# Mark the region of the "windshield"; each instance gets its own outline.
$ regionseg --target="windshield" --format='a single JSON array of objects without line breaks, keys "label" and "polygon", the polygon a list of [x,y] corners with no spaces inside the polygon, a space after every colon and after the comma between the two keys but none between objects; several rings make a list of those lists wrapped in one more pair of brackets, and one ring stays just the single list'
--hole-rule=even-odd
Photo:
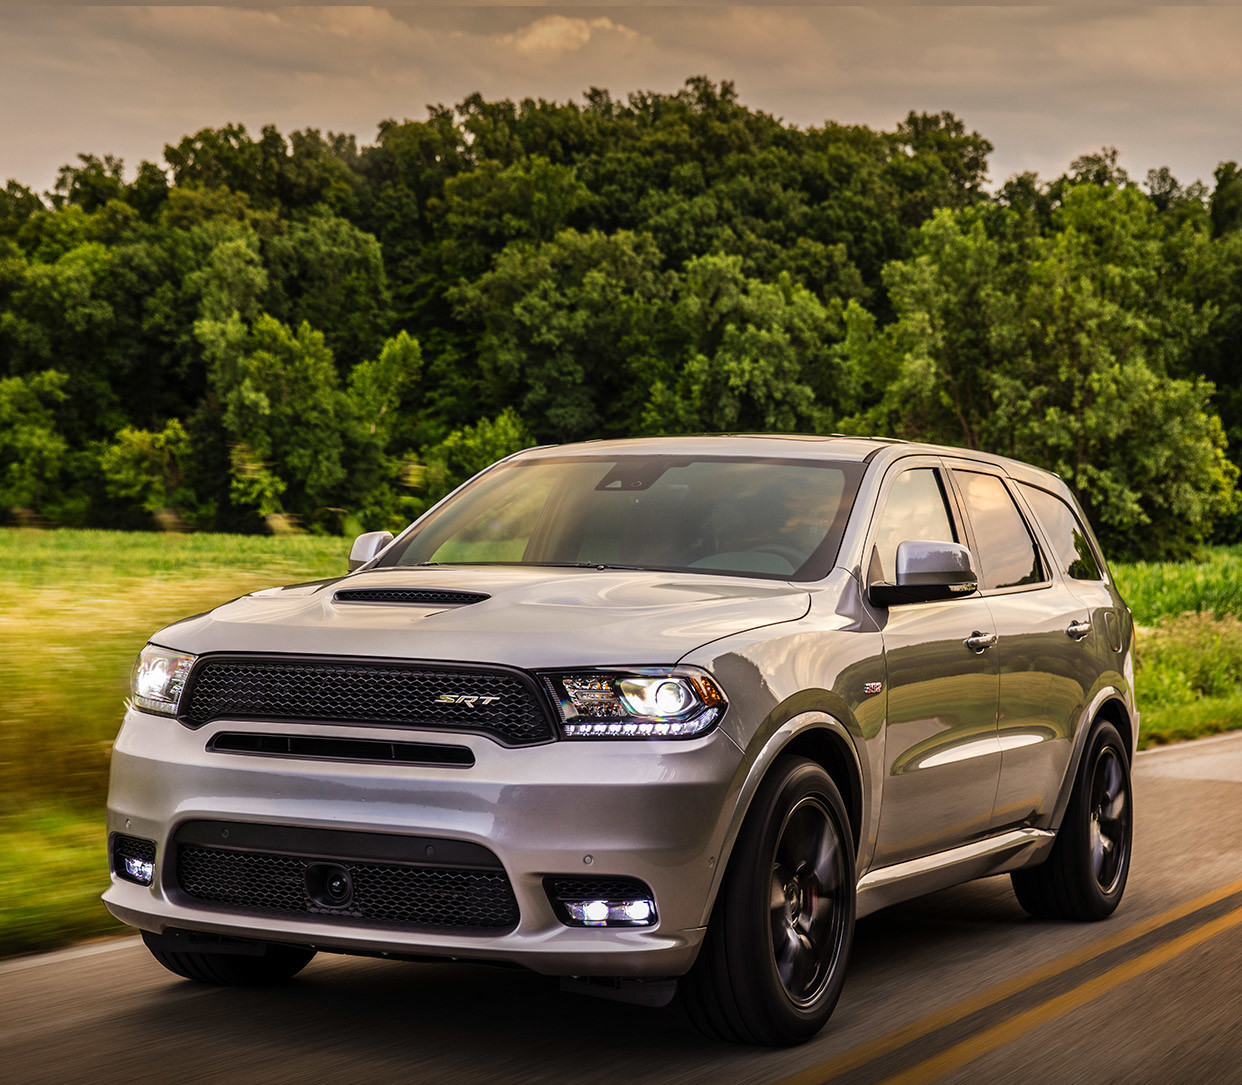
[{"label": "windshield", "polygon": [[784,579],[819,579],[831,569],[864,465],[851,463],[737,458],[696,458],[639,455],[607,458],[573,457],[513,461],[492,469],[444,504],[386,554],[380,565],[457,564],[577,565],[687,572],[707,572]]}]

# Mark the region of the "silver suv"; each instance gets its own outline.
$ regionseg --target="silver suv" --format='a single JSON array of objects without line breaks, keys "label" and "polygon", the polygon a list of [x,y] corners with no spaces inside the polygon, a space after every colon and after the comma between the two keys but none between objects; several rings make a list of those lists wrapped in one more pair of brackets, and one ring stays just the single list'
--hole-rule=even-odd
[{"label": "silver suv", "polygon": [[731,436],[596,442],[528,450],[488,468],[400,534],[361,535],[344,577],[257,592],[159,631],[136,661],[131,702],[114,749],[108,816],[111,886],[103,899],[171,972],[204,982],[252,985],[290,978],[319,951],[516,963],[586,991],[660,1006],[677,996],[696,1025],[728,1040],[784,1045],[811,1037],[828,1019],[842,987],[856,916],[941,887],[1008,871],[1022,907],[1037,916],[1097,920],[1116,909],[1126,885],[1131,846],[1130,766],[1139,724],[1133,693],[1132,622],[1077,503],[1057,477],[1017,462],[964,450],[855,438]]}]

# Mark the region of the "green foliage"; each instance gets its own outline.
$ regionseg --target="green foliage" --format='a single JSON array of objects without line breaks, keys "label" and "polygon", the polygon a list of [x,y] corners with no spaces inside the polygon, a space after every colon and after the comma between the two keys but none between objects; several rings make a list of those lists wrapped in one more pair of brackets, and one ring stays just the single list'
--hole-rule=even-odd
[{"label": "green foliage", "polygon": [[475,425],[456,430],[436,445],[424,450],[425,484],[431,500],[435,501],[496,461],[533,444],[520,419],[512,409],[506,409],[493,419],[483,419]]},{"label": "green foliage", "polygon": [[126,427],[118,433],[116,441],[104,449],[100,458],[100,467],[108,489],[113,496],[129,500],[150,514],[166,511],[178,514],[195,504],[193,494],[185,487],[186,466],[192,454],[189,438],[180,421],[173,419],[158,433]]},{"label": "green foliage", "polygon": [[881,329],[856,310],[847,315],[843,352],[863,407],[842,427],[863,432],[886,432],[1001,452],[1050,469],[1066,479],[1090,512],[1108,550],[1118,555],[1186,556],[1210,533],[1214,520],[1231,510],[1237,469],[1226,459],[1224,435],[1210,404],[1212,387],[1201,379],[1173,377],[1208,326],[1211,314],[1172,293],[1168,247],[1149,201],[1136,189],[1080,184],[1065,193],[1048,233],[1036,234],[1016,211],[940,211],[921,228],[916,255],[886,268],[885,280],[898,320]]},{"label": "green foliage", "polygon": [[1140,626],[1154,626],[1166,619],[1192,613],[1218,618],[1232,617],[1242,619],[1242,551],[1235,547],[1213,549],[1195,561],[1154,563],[1146,562],[1116,565],[1112,570],[1121,591]]},{"label": "green foliage", "polygon": [[345,406],[332,356],[321,334],[304,321],[296,332],[267,314],[261,314],[250,328],[235,314],[225,321],[201,320],[195,327],[210,365],[210,385],[220,406],[223,430],[234,443],[231,492],[235,503],[264,517],[280,512],[311,520],[321,508],[333,505],[346,474],[342,465]]},{"label": "green foliage", "polygon": [[687,359],[674,385],[655,383],[642,423],[650,432],[771,431],[815,431],[827,427],[827,405],[837,399],[829,350],[836,328],[831,315],[810,292],[783,274],[775,284],[745,278],[740,257],[707,256],[691,261],[676,292],[671,318],[677,340],[683,340]]},{"label": "green foliage", "polygon": [[831,123],[799,129],[741,103],[734,85],[695,76],[675,93],[589,91],[580,102],[489,101],[476,94],[417,120],[383,121],[371,146],[331,132],[202,128],[129,173],[115,156],[79,155],[42,197],[12,180],[0,193],[0,381],[62,373],[57,397],[43,396],[22,433],[46,449],[37,471],[8,451],[0,475],[23,479],[22,508],[58,522],[126,526],[169,506],[189,525],[220,530],[398,526],[425,506],[428,454],[467,434],[483,448],[500,430],[545,442],[658,431],[854,429],[992,448],[1057,469],[1081,495],[1113,553],[1187,555],[1216,527],[1217,537],[1242,539],[1242,510],[1231,497],[1242,446],[1242,395],[1234,372],[1242,340],[1242,181],[1236,163],[1221,164],[1212,191],[1156,168],[1137,186],[1109,147],[1081,157],[1048,184],[1028,173],[986,191],[989,142],[953,114],[912,112],[891,131]]},{"label": "green foliage", "polygon": [[474,411],[498,412],[513,403],[540,441],[565,441],[627,432],[654,381],[665,375],[667,365],[658,340],[658,318],[669,297],[670,277],[660,271],[661,255],[647,235],[619,232],[612,235],[565,230],[546,246],[510,245],[499,254],[491,271],[452,292],[459,318],[480,327],[478,372],[469,382],[477,396]]},{"label": "green foliage", "polygon": [[292,327],[306,322],[321,331],[343,372],[374,354],[382,342],[390,321],[387,285],[380,246],[374,237],[333,214],[318,214],[304,223],[298,222],[268,243],[266,257],[272,283],[267,296],[267,311]]},{"label": "green foliage", "polygon": [[67,444],[55,430],[54,409],[64,398],[65,375],[54,369],[25,377],[0,378],[0,509],[40,509],[55,488],[65,464]]}]

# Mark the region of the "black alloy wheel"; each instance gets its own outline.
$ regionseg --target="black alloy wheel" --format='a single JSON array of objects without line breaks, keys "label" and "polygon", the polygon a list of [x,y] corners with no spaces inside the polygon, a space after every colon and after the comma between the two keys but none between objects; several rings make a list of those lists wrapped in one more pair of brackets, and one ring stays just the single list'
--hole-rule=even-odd
[{"label": "black alloy wheel", "polygon": [[698,960],[680,985],[681,1004],[692,1024],[709,1037],[736,1042],[776,1046],[795,1044],[813,1037],[827,1021],[841,993],[853,934],[855,910],[855,863],[853,835],[839,790],[821,766],[805,758],[786,755],[777,759],[757,790],[731,856]]},{"label": "black alloy wheel", "polygon": [[1129,788],[1119,752],[1110,745],[1101,750],[1094,767],[1091,787],[1089,832],[1092,864],[1097,885],[1105,895],[1113,891],[1127,864],[1130,842],[1129,805]]},{"label": "black alloy wheel", "polygon": [[841,899],[846,877],[843,850],[831,813],[818,796],[807,796],[788,813],[773,855],[770,900],[770,928],[774,964],[789,997],[799,1005],[812,1005],[834,973],[842,941],[840,929],[847,915]]},{"label": "black alloy wheel", "polygon": [[1096,724],[1087,741],[1075,779],[1075,786],[1054,844],[1045,861],[1038,866],[1013,872],[1011,879],[1018,901],[1031,916],[1050,919],[1099,920],[1113,914],[1123,897],[1130,866],[1133,829],[1133,802],[1128,748],[1113,724],[1102,720]]}]

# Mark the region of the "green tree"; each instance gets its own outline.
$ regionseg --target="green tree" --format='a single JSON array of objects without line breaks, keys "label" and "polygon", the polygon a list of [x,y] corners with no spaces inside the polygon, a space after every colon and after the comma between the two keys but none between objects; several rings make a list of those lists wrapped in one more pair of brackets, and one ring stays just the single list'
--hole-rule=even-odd
[{"label": "green tree", "polygon": [[192,519],[198,511],[193,493],[186,485],[186,466],[193,453],[188,435],[180,422],[172,418],[161,432],[153,432],[126,427],[117,434],[115,442],[105,447],[100,456],[100,469],[110,495],[135,504],[148,514],[171,514],[177,518],[188,511]]},{"label": "green tree", "polygon": [[423,450],[422,457],[425,467],[425,482],[430,500],[435,501],[493,463],[534,443],[518,415],[511,409],[506,409],[497,416],[457,430],[435,445]]},{"label": "green tree", "polygon": [[261,314],[250,327],[235,314],[224,321],[201,320],[195,327],[210,364],[210,384],[221,409],[221,426],[233,444],[231,494],[236,504],[254,509],[261,517],[283,512],[310,524],[322,508],[337,507],[345,472],[342,462],[346,430],[345,406],[332,356],[321,334],[304,322],[296,332],[267,314]]},{"label": "green tree", "polygon": [[351,517],[367,530],[387,528],[398,531],[422,506],[410,489],[422,481],[415,458],[411,455],[414,427],[406,409],[418,384],[423,362],[419,343],[403,331],[385,343],[377,358],[357,365],[350,374],[345,399],[350,425],[346,464],[350,478],[348,506]]},{"label": "green tree", "polygon": [[266,249],[266,262],[270,277],[266,311],[293,327],[305,321],[320,329],[342,372],[374,355],[384,339],[391,318],[385,272],[380,247],[375,238],[335,215],[320,213],[305,222],[295,223],[284,233],[271,238]]},{"label": "green tree", "polygon": [[55,515],[57,501],[62,495],[62,472],[66,466],[67,442],[56,430],[55,409],[64,398],[65,375],[52,369],[24,377],[0,378],[0,509],[24,509],[47,515]]},{"label": "green tree", "polygon": [[642,423],[648,431],[670,433],[726,431],[816,431],[826,426],[828,404],[838,399],[829,349],[838,327],[830,314],[808,290],[793,283],[788,274],[771,284],[744,277],[740,258],[707,256],[689,262],[671,314],[678,338],[684,338],[686,362],[674,382],[654,384]]},{"label": "green tree", "polygon": [[466,383],[458,393],[462,402],[474,394],[473,412],[498,413],[513,403],[538,440],[568,440],[624,433],[635,428],[651,385],[666,374],[667,365],[659,338],[659,315],[668,298],[670,277],[660,272],[661,255],[648,237],[622,232],[610,236],[566,230],[544,246],[511,245],[502,252],[491,271],[451,293],[459,317],[480,329],[478,371],[465,373]]},{"label": "green tree", "polygon": [[992,230],[977,212],[941,212],[922,228],[915,257],[887,268],[885,277],[898,319],[883,329],[855,310],[847,314],[843,353],[865,407],[842,425],[855,431],[889,432],[1002,452],[1048,468],[1065,478],[1088,508],[1113,554],[1162,558],[1184,556],[1208,535],[1213,522],[1232,507],[1236,469],[1225,459],[1223,432],[1210,404],[1210,383],[1173,376],[1205,328],[1209,315],[1175,296],[1166,278],[1166,247],[1151,204],[1137,189],[1084,184],[1067,191],[1047,237]]}]

